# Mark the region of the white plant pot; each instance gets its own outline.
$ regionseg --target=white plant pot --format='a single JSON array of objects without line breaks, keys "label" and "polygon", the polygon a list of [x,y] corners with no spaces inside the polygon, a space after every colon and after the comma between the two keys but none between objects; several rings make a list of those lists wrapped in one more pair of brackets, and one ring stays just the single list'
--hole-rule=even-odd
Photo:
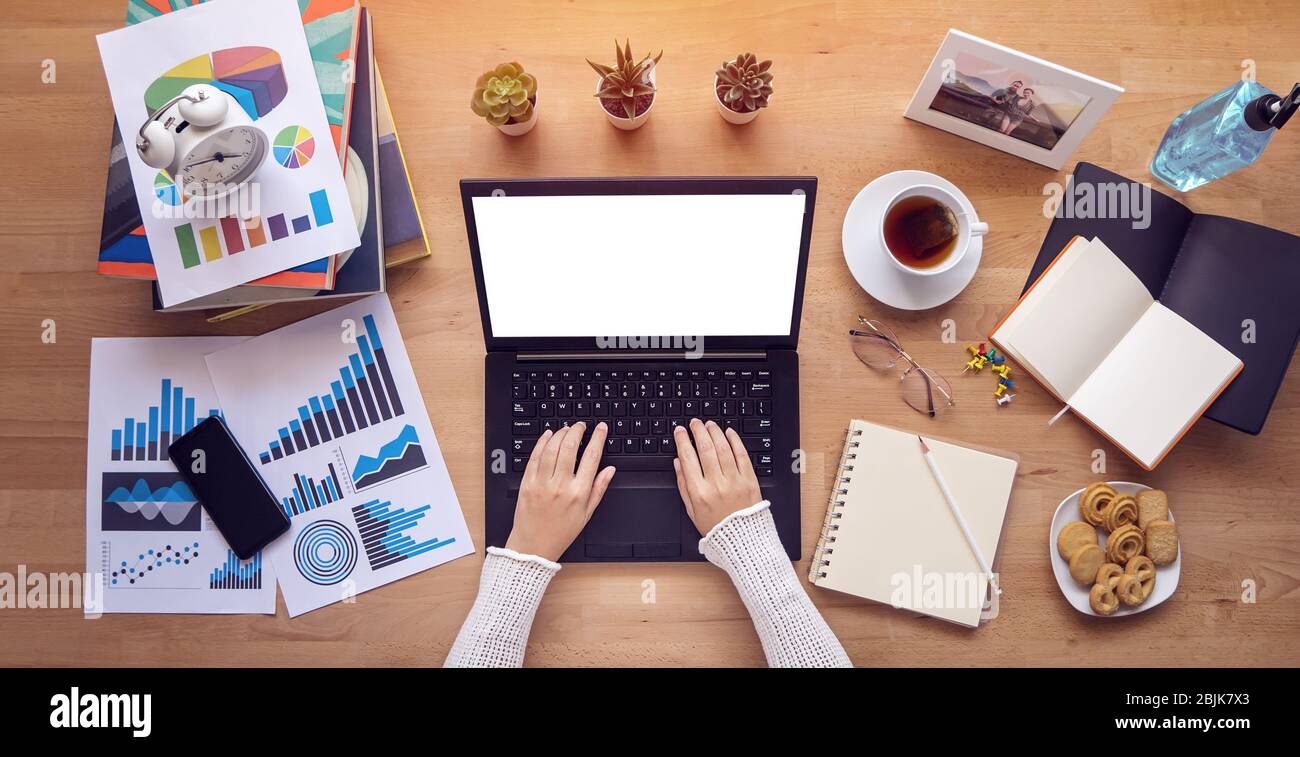
[{"label": "white plant pot", "polygon": [[537,123],[538,117],[537,105],[535,101],[533,108],[532,115],[528,121],[511,124],[498,125],[497,128],[503,133],[510,136],[520,136],[527,133],[533,129]]},{"label": "white plant pot", "polygon": [[757,109],[750,112],[738,112],[728,107],[722,100],[718,93],[718,80],[716,76],[713,88],[715,98],[715,102],[722,118],[728,122],[733,124],[740,125],[746,124],[754,120],[758,116],[762,109]]},{"label": "white plant pot", "polygon": [[[630,119],[613,115],[605,108],[602,102],[597,98],[597,106],[610,122],[614,126],[620,129],[630,131],[640,128],[649,118],[657,101],[657,92],[644,113]],[[655,69],[653,66],[643,78],[653,85],[656,80]],[[596,84],[596,91],[599,91],[601,79],[598,77]]]}]

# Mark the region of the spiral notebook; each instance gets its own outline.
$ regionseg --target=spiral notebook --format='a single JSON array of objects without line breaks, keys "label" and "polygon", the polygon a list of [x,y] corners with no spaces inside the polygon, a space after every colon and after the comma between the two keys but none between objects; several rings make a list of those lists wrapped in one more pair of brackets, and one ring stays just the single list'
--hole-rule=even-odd
[{"label": "spiral notebook", "polygon": [[[988,592],[988,578],[962,532],[922,454],[917,434],[854,419],[849,427],[820,538],[815,548],[809,580],[815,585],[972,627],[978,626]],[[996,565],[996,554],[1019,460],[1011,453],[953,443],[922,434],[984,554]]]}]

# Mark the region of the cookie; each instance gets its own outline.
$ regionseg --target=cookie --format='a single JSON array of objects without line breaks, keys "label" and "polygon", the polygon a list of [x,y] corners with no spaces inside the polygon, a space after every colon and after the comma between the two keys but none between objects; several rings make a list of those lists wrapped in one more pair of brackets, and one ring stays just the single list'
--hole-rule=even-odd
[{"label": "cookie", "polygon": [[1136,523],[1138,519],[1138,508],[1136,499],[1132,495],[1124,494],[1118,494],[1102,511],[1103,527],[1108,531],[1112,532],[1124,525]]},{"label": "cookie", "polygon": [[1120,577],[1114,592],[1123,604],[1130,606],[1140,605],[1150,593],[1144,594],[1142,582],[1134,576],[1126,573]]},{"label": "cookie", "polygon": [[1145,553],[1155,565],[1164,565],[1172,563],[1178,557],[1179,539],[1175,524],[1167,520],[1155,520],[1148,523],[1145,533]]},{"label": "cookie", "polygon": [[1112,587],[1102,583],[1096,583],[1089,592],[1089,604],[1093,611],[1101,615],[1107,616],[1113,614],[1120,604],[1120,600]]},{"label": "cookie", "polygon": [[1143,532],[1134,525],[1129,524],[1121,526],[1111,533],[1106,542],[1105,552],[1110,562],[1125,564],[1133,557],[1142,554],[1145,544],[1145,538]]},{"label": "cookie", "polygon": [[1099,570],[1095,580],[1096,584],[1103,585],[1113,590],[1116,586],[1120,577],[1125,574],[1125,569],[1118,564],[1109,562],[1103,564]]},{"label": "cookie", "polygon": [[1072,577],[1078,582],[1084,584],[1093,584],[1099,570],[1106,561],[1106,554],[1096,543],[1077,548],[1069,559],[1069,570]]},{"label": "cookie", "polygon": [[1168,520],[1168,500],[1166,494],[1162,490],[1154,489],[1141,492],[1136,495],[1136,499],[1138,510],[1137,524],[1141,529],[1145,530],[1150,522],[1157,520]]},{"label": "cookie", "polygon": [[1075,550],[1088,544],[1098,545],[1097,535],[1094,527],[1086,522],[1075,521],[1068,524],[1058,533],[1057,544],[1058,551],[1062,558],[1068,560]]},{"label": "cookie", "polygon": [[1130,559],[1124,568],[1123,574],[1133,576],[1140,584],[1142,601],[1146,600],[1154,590],[1156,579],[1156,571],[1154,563],[1148,556],[1139,555]]},{"label": "cookie", "polygon": [[1114,498],[1118,493],[1115,489],[1105,482],[1097,482],[1086,487],[1080,496],[1079,504],[1080,514],[1083,520],[1095,526],[1102,526],[1102,511]]}]

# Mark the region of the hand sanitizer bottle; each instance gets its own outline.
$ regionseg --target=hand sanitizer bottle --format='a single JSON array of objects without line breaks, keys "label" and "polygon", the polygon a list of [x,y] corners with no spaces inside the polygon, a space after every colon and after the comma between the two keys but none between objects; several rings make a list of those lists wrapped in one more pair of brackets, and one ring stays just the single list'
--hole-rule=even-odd
[{"label": "hand sanitizer bottle", "polygon": [[1300,83],[1284,99],[1251,79],[1236,83],[1192,107],[1175,118],[1164,135],[1150,165],[1151,174],[1175,189],[1188,191],[1230,174],[1255,162],[1268,144],[1275,130],[1281,128],[1300,105]]}]

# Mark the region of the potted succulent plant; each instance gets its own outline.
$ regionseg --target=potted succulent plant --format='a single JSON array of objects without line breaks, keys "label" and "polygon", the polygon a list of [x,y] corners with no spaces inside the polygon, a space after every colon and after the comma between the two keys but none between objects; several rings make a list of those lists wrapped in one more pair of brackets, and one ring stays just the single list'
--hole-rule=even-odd
[{"label": "potted succulent plant", "polygon": [[771,60],[759,62],[753,53],[741,53],[716,71],[714,87],[718,109],[723,118],[732,124],[745,124],[755,119],[762,108],[766,108],[773,91],[772,83]]},{"label": "potted succulent plant", "polygon": [[662,51],[653,57],[649,54],[638,62],[633,59],[629,40],[620,48],[615,41],[616,62],[613,67],[586,61],[599,75],[595,94],[606,116],[614,126],[626,130],[636,130],[647,121],[656,96],[655,79],[655,68],[662,55]]},{"label": "potted succulent plant", "polygon": [[537,80],[530,74],[526,73],[518,62],[510,62],[501,64],[481,75],[476,82],[471,102],[471,108],[475,114],[483,118],[507,135],[518,136],[529,132],[536,125]]}]

